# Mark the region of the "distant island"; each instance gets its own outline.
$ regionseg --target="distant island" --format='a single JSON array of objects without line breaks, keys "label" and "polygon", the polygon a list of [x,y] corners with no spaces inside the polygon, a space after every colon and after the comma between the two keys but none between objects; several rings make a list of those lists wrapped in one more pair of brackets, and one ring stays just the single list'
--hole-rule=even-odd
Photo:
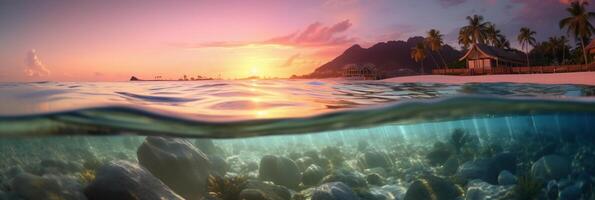
[{"label": "distant island", "polygon": [[135,76],[130,76],[132,77],[128,80],[131,81],[198,81],[211,80],[215,80],[212,78],[208,77],[204,77],[199,75],[196,77],[189,77],[186,75],[183,76],[183,77],[176,80],[177,79],[164,79],[160,76],[157,76],[153,79],[141,79]]},{"label": "distant island", "polygon": [[[356,63],[366,63],[373,64],[379,70],[388,77],[416,74],[421,69],[421,64],[412,59],[409,52],[419,43],[425,41],[423,36],[410,37],[407,41],[390,41],[378,43],[369,48],[362,48],[360,45],[356,44],[347,49],[340,55],[329,62],[319,67],[310,74],[299,76],[295,75],[291,78],[318,78],[341,77],[345,65]],[[445,62],[464,66],[464,63],[458,63],[458,59],[464,54],[449,45],[444,45],[441,49],[442,56],[444,57]],[[427,56],[423,62],[432,64],[424,65],[424,71],[429,72],[433,69],[440,67],[432,59],[432,57]],[[438,53],[432,52],[435,60],[439,58]]]}]

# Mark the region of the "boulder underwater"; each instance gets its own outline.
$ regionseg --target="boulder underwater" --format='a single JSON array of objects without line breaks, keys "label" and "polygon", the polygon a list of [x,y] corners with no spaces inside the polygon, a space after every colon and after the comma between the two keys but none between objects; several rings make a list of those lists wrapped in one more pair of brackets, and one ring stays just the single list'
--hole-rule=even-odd
[{"label": "boulder underwater", "polygon": [[188,140],[179,138],[159,137],[152,136],[147,138],[137,150],[137,156],[140,165],[144,167],[152,174],[159,179],[175,192],[186,199],[191,200],[199,200],[207,194],[207,182],[211,169],[211,165],[210,161],[206,155],[193,145]]},{"label": "boulder underwater", "polygon": [[261,158],[259,170],[259,179],[266,181],[271,181],[278,185],[286,186],[286,187],[294,189],[297,188],[301,180],[301,174],[297,165],[291,159],[284,157],[279,157],[271,155],[266,155]]},{"label": "boulder underwater", "polygon": [[170,189],[170,188],[144,168],[136,164],[127,161],[123,161],[113,161],[101,167],[97,170],[96,177],[84,190],[84,193],[88,200],[121,199],[131,199],[154,200],[166,199],[170,200],[183,200],[183,198]]}]

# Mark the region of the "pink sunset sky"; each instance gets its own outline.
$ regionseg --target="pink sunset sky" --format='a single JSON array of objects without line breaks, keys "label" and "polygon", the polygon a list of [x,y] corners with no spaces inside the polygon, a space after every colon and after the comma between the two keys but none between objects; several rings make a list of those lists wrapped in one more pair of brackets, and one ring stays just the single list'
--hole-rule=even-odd
[{"label": "pink sunset sky", "polygon": [[479,14],[493,23],[506,34],[509,40],[514,41],[519,28],[524,25],[537,31],[539,41],[551,36],[564,34],[557,26],[559,20],[566,15],[567,0],[366,0],[242,1],[78,1],[73,0],[33,1],[0,1],[0,81],[123,81],[133,75],[143,78],[158,76],[166,78],[178,78],[185,74],[189,76],[198,75],[227,78],[240,78],[249,76],[288,77],[294,74],[306,74],[337,56],[348,47],[357,44],[368,47],[378,42],[393,40],[405,40],[411,36],[424,35],[431,27],[440,30],[445,36],[446,42],[458,48],[456,41],[458,29],[466,23],[465,16]]}]

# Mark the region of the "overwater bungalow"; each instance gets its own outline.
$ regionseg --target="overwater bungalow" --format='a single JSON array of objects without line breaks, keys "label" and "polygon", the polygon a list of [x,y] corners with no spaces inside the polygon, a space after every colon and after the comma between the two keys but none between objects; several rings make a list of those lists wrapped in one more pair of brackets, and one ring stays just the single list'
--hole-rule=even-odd
[{"label": "overwater bungalow", "polygon": [[349,80],[375,80],[382,79],[383,77],[382,73],[376,68],[374,64],[348,64],[343,67],[343,77]]},{"label": "overwater bungalow", "polygon": [[498,48],[490,46],[483,44],[473,44],[463,57],[460,58],[460,61],[466,60],[466,64],[468,69],[470,73],[477,73],[481,74],[493,71],[494,68],[505,67],[510,67],[523,66],[526,64],[525,61],[524,56],[516,52]]}]

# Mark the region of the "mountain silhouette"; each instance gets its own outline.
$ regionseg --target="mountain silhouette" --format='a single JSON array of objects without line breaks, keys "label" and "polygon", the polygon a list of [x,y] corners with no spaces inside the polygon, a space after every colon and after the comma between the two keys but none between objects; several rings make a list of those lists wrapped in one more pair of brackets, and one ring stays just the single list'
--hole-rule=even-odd
[{"label": "mountain silhouette", "polygon": [[[415,62],[410,56],[411,50],[416,44],[424,41],[424,37],[410,37],[407,41],[391,41],[378,43],[369,48],[363,48],[357,44],[353,45],[331,61],[319,67],[312,73],[305,76],[309,78],[318,78],[337,77],[341,76],[343,67],[348,64],[360,64],[371,63],[387,77],[393,77],[406,72],[415,72],[419,73],[421,70],[421,63]],[[443,68],[442,60],[437,52],[432,52],[434,59],[430,56],[430,52],[428,48],[426,59],[423,60],[425,73],[430,73],[432,69],[439,68]],[[440,51],[445,60],[449,64],[455,62],[462,56],[462,53],[448,45],[444,45]]]}]

